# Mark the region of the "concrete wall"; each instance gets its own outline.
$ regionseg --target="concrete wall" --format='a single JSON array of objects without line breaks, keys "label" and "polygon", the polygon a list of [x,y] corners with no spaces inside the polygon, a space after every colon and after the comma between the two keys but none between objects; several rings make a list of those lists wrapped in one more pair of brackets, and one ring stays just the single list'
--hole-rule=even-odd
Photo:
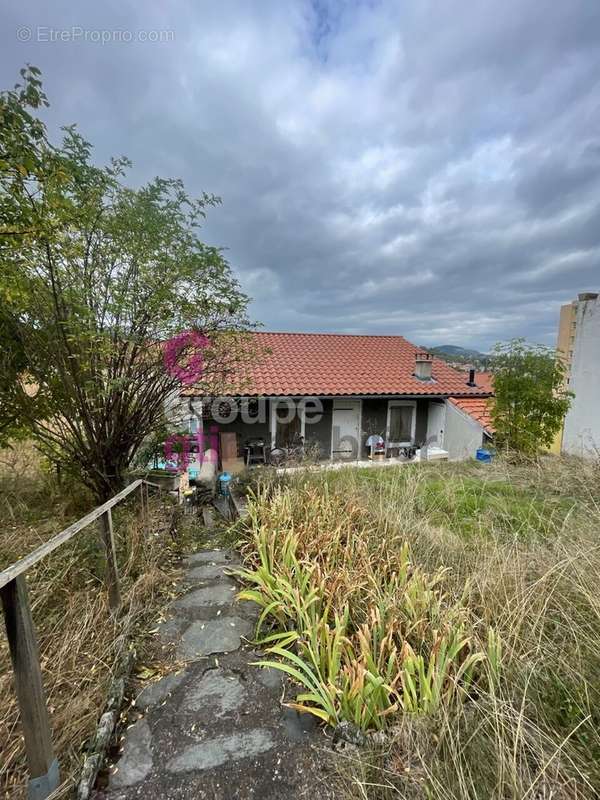
[{"label": "concrete wall", "polygon": [[446,402],[446,425],[444,435],[444,448],[449,454],[449,460],[456,461],[466,460],[475,457],[476,450],[482,446],[484,435],[482,426],[451,403]]},{"label": "concrete wall", "polygon": [[571,407],[565,419],[562,448],[565,453],[591,458],[600,454],[600,298],[593,296],[589,299],[580,299],[577,304],[576,332],[571,365],[571,378],[569,387],[575,394]]}]

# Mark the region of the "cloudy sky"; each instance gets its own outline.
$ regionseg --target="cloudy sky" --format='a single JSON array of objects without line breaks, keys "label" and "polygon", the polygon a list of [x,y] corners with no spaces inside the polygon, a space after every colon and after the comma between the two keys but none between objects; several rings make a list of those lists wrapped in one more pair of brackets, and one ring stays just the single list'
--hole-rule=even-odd
[{"label": "cloudy sky", "polygon": [[203,234],[209,243],[222,245],[245,290],[253,297],[252,314],[270,330],[400,333],[422,344],[452,343],[485,349],[498,340],[520,335],[554,344],[559,306],[584,290],[600,289],[600,0],[244,0],[49,2],[4,0],[0,13],[0,75],[3,88],[12,84],[25,61],[41,67],[50,104],[50,126],[75,122],[94,145],[98,162],[123,153],[133,159],[132,184],[160,175],[182,177],[193,194],[204,190],[221,195],[224,204],[209,215]]}]

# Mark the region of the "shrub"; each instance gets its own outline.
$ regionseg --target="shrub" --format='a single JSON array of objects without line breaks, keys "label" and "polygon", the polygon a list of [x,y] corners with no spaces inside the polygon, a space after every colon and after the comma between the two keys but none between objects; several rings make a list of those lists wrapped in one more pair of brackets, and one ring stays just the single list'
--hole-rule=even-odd
[{"label": "shrub", "polygon": [[495,430],[495,440],[499,447],[526,456],[535,456],[541,448],[550,448],[569,408],[573,394],[566,389],[566,375],[564,362],[558,353],[541,345],[527,345],[523,339],[516,339],[504,345],[497,345],[493,354],[492,365],[494,376],[495,401],[492,406],[492,417]]}]

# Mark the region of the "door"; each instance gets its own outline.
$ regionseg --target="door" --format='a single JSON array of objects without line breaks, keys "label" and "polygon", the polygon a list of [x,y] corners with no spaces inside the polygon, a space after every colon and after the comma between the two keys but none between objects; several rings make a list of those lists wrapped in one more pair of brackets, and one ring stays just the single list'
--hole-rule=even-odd
[{"label": "door", "polygon": [[331,458],[336,459],[347,459],[358,458],[360,440],[361,400],[334,400],[333,404],[332,425],[332,451]]},{"label": "door", "polygon": [[444,434],[446,414],[446,406],[444,402],[430,401],[428,407],[427,438],[427,443],[433,446],[443,448],[444,442]]}]

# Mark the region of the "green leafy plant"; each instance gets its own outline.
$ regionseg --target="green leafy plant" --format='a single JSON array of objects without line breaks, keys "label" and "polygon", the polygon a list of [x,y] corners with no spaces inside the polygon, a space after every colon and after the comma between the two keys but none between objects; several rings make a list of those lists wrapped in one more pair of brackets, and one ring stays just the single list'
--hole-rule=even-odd
[{"label": "green leafy plant", "polygon": [[550,447],[569,408],[573,394],[566,388],[565,363],[560,354],[542,345],[529,345],[522,339],[514,339],[508,343],[497,345],[492,355],[492,366],[494,377],[495,400],[492,405],[492,419],[496,431],[495,440],[499,447],[527,456],[535,456],[541,448]]},{"label": "green leafy plant", "polygon": [[[332,724],[346,718],[364,729],[383,729],[398,710],[419,714],[434,713],[441,706],[466,697],[487,656],[466,631],[466,616],[460,603],[448,602],[441,591],[446,570],[440,569],[430,576],[412,564],[408,544],[402,544],[391,559],[378,549],[368,552],[360,535],[338,527],[331,531],[325,544],[322,528],[312,527],[310,512],[316,499],[312,486],[293,491],[283,487],[269,494],[268,502],[259,494],[250,499],[246,528],[251,530],[252,549],[248,548],[250,566],[238,570],[238,576],[249,586],[241,591],[237,598],[259,604],[261,611],[256,628],[257,641],[276,659],[261,660],[258,665],[283,670],[304,688],[290,705]],[[339,498],[326,492],[324,516],[327,525]],[[306,512],[306,527],[299,523],[298,510]],[[364,592],[357,597],[357,586]]]}]

